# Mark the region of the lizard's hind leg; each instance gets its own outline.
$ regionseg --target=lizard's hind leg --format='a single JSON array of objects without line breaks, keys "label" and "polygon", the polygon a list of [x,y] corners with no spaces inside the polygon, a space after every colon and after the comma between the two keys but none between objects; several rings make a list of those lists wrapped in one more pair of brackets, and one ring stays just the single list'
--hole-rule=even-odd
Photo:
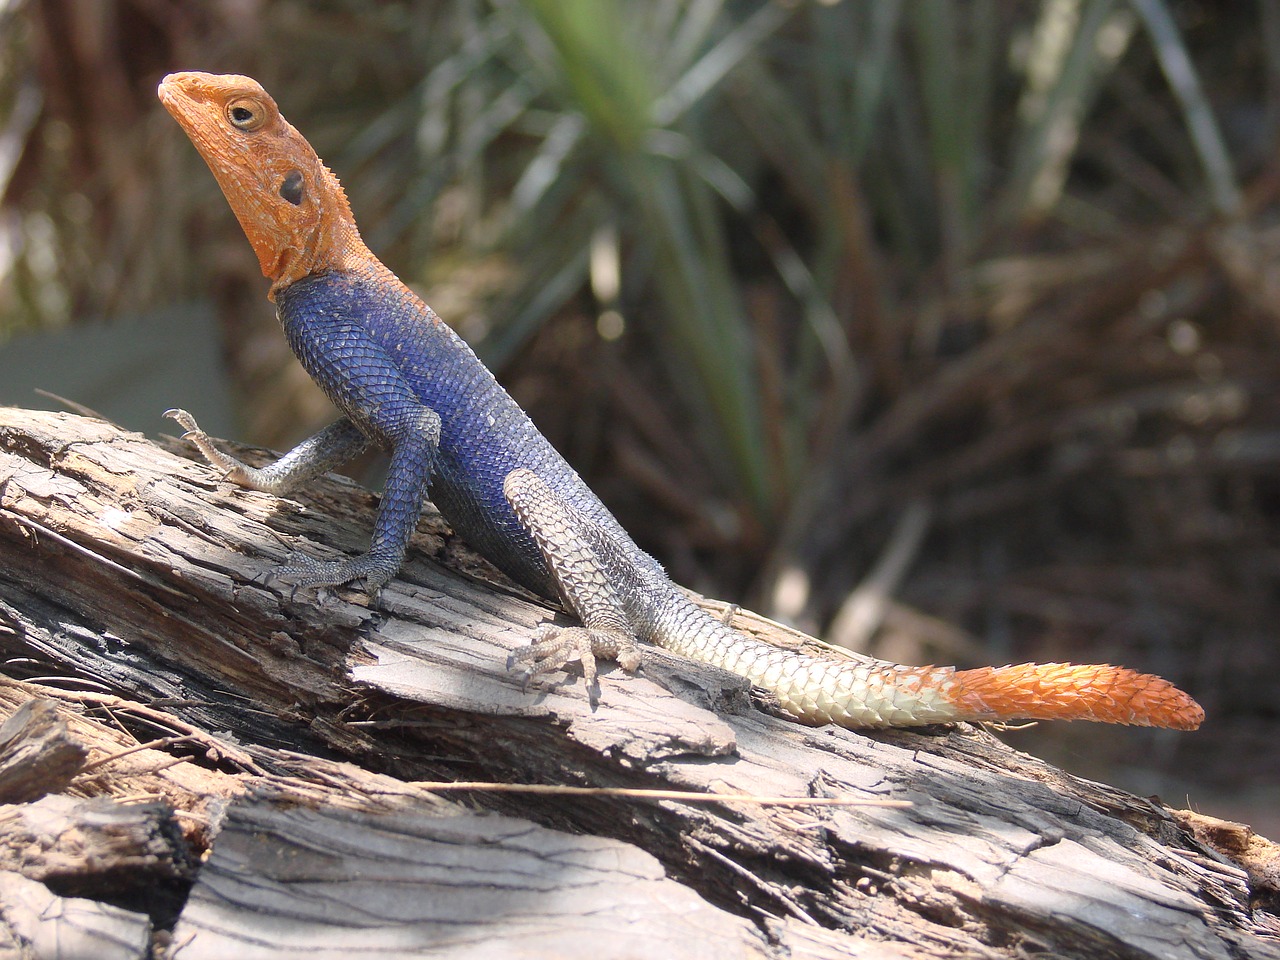
[{"label": "lizard's hind leg", "polygon": [[595,658],[613,659],[630,673],[640,666],[641,652],[620,597],[597,554],[583,534],[592,524],[529,469],[516,469],[504,479],[504,495],[539,548],[568,609],[584,623],[582,627],[541,626],[532,645],[512,655],[512,662],[526,663],[530,678],[556,670],[575,658],[581,660],[592,703],[598,701]]}]

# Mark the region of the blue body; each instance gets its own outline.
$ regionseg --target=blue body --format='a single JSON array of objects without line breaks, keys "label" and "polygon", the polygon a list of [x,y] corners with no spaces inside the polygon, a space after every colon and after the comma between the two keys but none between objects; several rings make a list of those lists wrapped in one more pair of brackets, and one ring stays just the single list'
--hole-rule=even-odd
[{"label": "blue body", "polygon": [[[555,599],[558,591],[537,547],[502,494],[504,477],[517,467],[529,468],[578,511],[621,539],[625,552],[649,562],[590,489],[542,435],[465,342],[405,287],[375,274],[333,272],[304,278],[276,294],[277,311],[294,354],[334,403],[368,437],[393,453],[376,534],[407,540],[422,506],[420,478],[429,477],[428,495],[464,540],[516,581],[542,595]],[[425,406],[439,416],[439,444],[434,453],[413,442]]]}]

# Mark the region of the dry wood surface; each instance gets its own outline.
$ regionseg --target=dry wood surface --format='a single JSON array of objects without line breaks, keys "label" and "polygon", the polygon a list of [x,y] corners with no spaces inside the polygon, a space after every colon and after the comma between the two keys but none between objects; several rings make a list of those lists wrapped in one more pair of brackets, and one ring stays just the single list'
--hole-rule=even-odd
[{"label": "dry wood surface", "polygon": [[[608,669],[595,710],[577,680],[525,689],[506,661],[554,611],[506,582],[467,550],[428,508],[404,570],[372,605],[356,591],[292,591],[268,575],[295,548],[326,556],[365,548],[376,497],[343,478],[325,478],[290,500],[240,489],[147,437],[81,416],[1,409],[0,430],[0,718],[0,868],[0,957],[277,957],[430,956],[1280,958],[1275,846],[1260,840],[1247,863],[1208,826],[1177,818],[1162,804],[1064,774],[973,727],[867,734],[802,727],[754,707],[734,680],[657,657],[639,677]],[[743,801],[434,791],[422,782],[463,780],[905,802],[909,805],[792,807]],[[747,613],[735,625],[781,644],[805,639]]]}]

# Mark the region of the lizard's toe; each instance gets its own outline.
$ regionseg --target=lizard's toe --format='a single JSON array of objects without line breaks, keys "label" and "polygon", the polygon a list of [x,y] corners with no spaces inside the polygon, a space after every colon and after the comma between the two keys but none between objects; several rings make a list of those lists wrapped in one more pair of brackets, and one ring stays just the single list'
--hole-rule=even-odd
[{"label": "lizard's toe", "polygon": [[559,670],[574,660],[580,661],[590,700],[593,706],[598,703],[599,692],[595,650],[597,639],[592,635],[596,632],[580,626],[560,627],[550,624],[544,624],[538,628],[530,645],[514,652],[509,660],[509,667],[513,668],[518,664],[523,665],[525,670],[524,685],[526,689],[534,678]]}]

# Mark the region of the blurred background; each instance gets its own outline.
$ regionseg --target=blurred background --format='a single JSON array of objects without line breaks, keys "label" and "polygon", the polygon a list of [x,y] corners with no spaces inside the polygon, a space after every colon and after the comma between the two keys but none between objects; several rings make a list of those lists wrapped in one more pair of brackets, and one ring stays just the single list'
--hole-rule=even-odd
[{"label": "blurred background", "polygon": [[180,403],[216,434],[283,449],[335,415],[286,351],[251,250],[198,155],[155,98],[155,83],[171,69],[246,73],[260,80],[344,182],[369,245],[476,347],[550,438],[677,581],[878,656],[914,663],[990,664],[1031,659],[1117,662],[1169,677],[1201,699],[1210,719],[1196,735],[1063,724],[1000,735],[1073,771],[1280,834],[1280,155],[1280,4],[1156,0],[424,0],[412,2],[253,0],[0,0],[0,402],[58,408],[61,396],[148,435],[175,430],[159,413]]}]

